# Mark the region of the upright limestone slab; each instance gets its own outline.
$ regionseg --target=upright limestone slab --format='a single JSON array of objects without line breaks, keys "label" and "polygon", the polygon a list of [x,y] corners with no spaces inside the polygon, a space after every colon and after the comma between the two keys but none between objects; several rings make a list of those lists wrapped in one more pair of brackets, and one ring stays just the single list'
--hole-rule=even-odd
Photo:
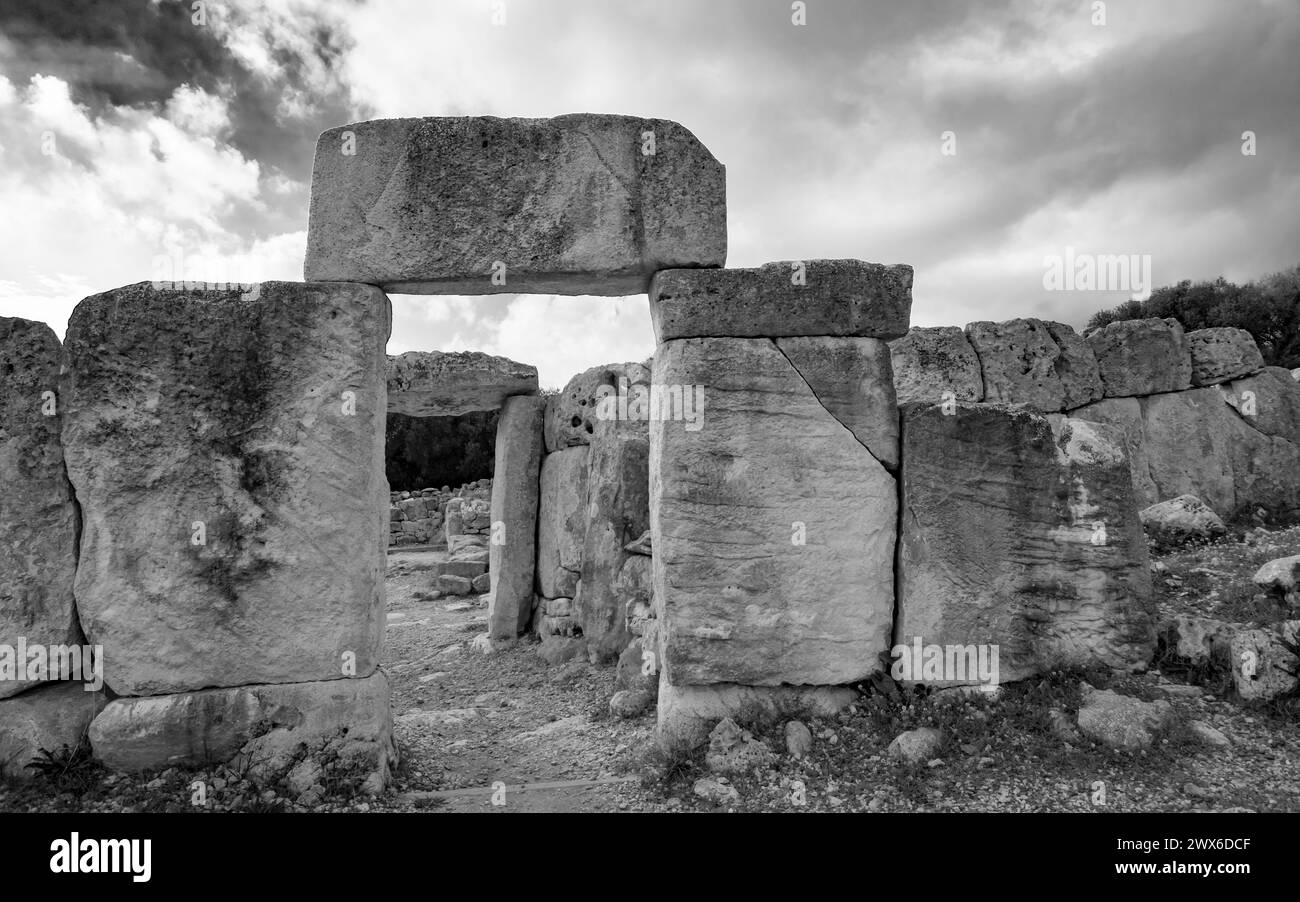
[{"label": "upright limestone slab", "polygon": [[[729,683],[766,686],[848,684],[880,668],[878,657],[888,646],[893,610],[893,563],[897,507],[895,480],[878,460],[891,457],[877,447],[874,454],[816,393],[815,379],[805,379],[793,362],[811,350],[787,357],[772,339],[695,338],[661,343],[655,357],[655,382],[702,389],[706,405],[698,430],[679,420],[658,417],[650,422],[650,482],[654,588],[667,682],[677,686]],[[884,423],[871,430],[860,423],[862,434],[884,435]],[[897,416],[892,408],[878,413],[887,420]],[[829,345],[854,340],[823,338]]]},{"label": "upright limestone slab", "polygon": [[[61,346],[47,324],[0,316],[0,645],[15,647],[22,638],[31,646],[67,645],[79,642],[73,596],[78,520],[64,464],[60,433],[62,419],[58,389]],[[0,699],[16,694],[33,685],[34,681],[14,679],[15,674],[0,676]]]},{"label": "upright limestone slab", "polygon": [[[999,680],[1009,682],[1062,667],[1100,664],[1114,668],[1141,668],[1150,660],[1155,640],[1148,555],[1126,457],[1119,434],[1102,425],[1056,416],[1049,419],[1012,406],[959,404],[946,412],[943,406],[909,406],[903,412],[903,511],[899,553],[898,614],[893,641],[909,646],[998,646]],[[930,682],[957,681],[948,673]]]},{"label": "upright limestone slab", "polygon": [[489,634],[492,639],[514,639],[527,628],[532,609],[536,561],[536,540],[540,470],[543,447],[542,425],[546,399],[534,396],[515,396],[506,400],[498,424],[496,440],[491,508]]},{"label": "upright limestone slab", "polygon": [[74,311],[67,333],[64,438],[69,474],[82,509],[84,528],[75,591],[88,641],[104,645],[106,683],[120,695],[151,695],[248,684],[327,680],[372,673],[381,656],[389,488],[384,475],[385,355],[391,313],[386,295],[370,285],[267,282],[250,291],[157,289],[145,282],[86,298]]},{"label": "upright limestone slab", "polygon": [[911,266],[875,264],[853,259],[772,262],[756,269],[669,270],[656,274],[650,288],[651,315],[658,342],[693,337],[845,336],[890,339],[905,335],[909,327],[913,273]]},{"label": "upright limestone slab", "polygon": [[576,592],[582,565],[587,518],[588,470],[589,446],[569,447],[546,455],[541,465],[537,541],[537,592],[545,598],[572,598]]},{"label": "upright limestone slab", "polygon": [[341,126],[322,133],[315,155],[305,278],[373,283],[399,293],[491,294],[516,292],[619,296],[643,293],[657,269],[724,265],[726,253],[725,169],[689,130],[672,121],[614,115],[575,114],[546,119],[479,117],[381,119]]}]

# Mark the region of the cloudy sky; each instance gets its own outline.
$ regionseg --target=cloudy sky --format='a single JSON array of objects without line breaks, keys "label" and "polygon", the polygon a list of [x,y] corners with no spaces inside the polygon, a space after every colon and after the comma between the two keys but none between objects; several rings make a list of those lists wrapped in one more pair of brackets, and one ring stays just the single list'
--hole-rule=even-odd
[{"label": "cloudy sky", "polygon": [[[1149,255],[1155,284],[1218,276],[1244,281],[1300,262],[1300,4],[1291,0],[1120,0],[1004,0],[964,3],[942,0],[806,0],[803,26],[786,0],[324,0],[204,2],[4,0],[0,8],[0,314],[45,320],[62,336],[72,307],[88,294],[155,277],[160,256],[200,262],[215,280],[301,279],[313,148],[320,130],[346,122],[385,116],[456,115],[546,116],[591,111],[668,118],[684,123],[728,168],[729,267],[824,256],[914,265],[914,324],[928,325],[1037,315],[1081,326],[1092,312],[1127,298],[1125,291],[1045,291],[1044,258],[1067,253]],[[395,297],[391,354],[413,349],[482,350],[538,365],[545,386],[598,363],[645,358],[654,350],[646,300],[501,295],[471,298]],[[1246,131],[1254,133],[1255,154],[1241,152]]]}]

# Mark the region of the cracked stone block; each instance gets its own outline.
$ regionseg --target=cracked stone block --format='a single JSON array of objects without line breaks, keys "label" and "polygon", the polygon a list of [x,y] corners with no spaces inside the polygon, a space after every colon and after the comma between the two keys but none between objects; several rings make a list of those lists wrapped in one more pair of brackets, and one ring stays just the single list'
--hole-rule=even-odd
[{"label": "cracked stone block", "polygon": [[[62,399],[58,396],[61,346],[48,324],[0,316],[0,645],[15,647],[21,638],[34,646],[68,645],[80,643],[73,593],[78,537],[78,513],[66,472],[61,441]],[[0,680],[0,698],[15,695],[36,684],[36,680]]]},{"label": "cracked stone block", "polygon": [[984,401],[992,403],[1022,403],[1039,412],[1054,413],[1102,399],[1102,388],[1096,362],[1090,347],[1067,325],[1026,318],[997,323],[984,321],[967,324],[966,334],[979,359],[984,385]]},{"label": "cracked stone block", "polygon": [[314,162],[305,272],[308,280],[365,282],[399,293],[475,295],[507,293],[626,296],[645,292],[655,271],[678,267],[714,267],[724,265],[727,245],[725,169],[687,128],[669,120],[598,114],[572,114],[553,118],[441,117],[372,120],[326,130],[318,140]]},{"label": "cracked stone block", "polygon": [[1088,333],[1085,338],[1093,351],[1106,398],[1149,395],[1157,393],[1182,391],[1192,386],[1192,363],[1189,345],[1181,324],[1174,318],[1149,318],[1114,322]]},{"label": "cracked stone block", "polygon": [[77,607],[88,641],[104,646],[106,684],[119,695],[160,695],[223,686],[339,679],[373,672],[382,657],[389,492],[384,470],[385,346],[390,330],[390,302],[378,288],[358,284],[265,282],[245,293],[237,289],[170,289],[141,283],[85,298],[73,312],[66,332],[63,437],[68,473],[82,508],[83,532],[75,584]]},{"label": "cracked stone block", "polygon": [[387,357],[388,412],[417,417],[456,416],[471,412],[499,409],[508,396],[537,394],[539,385],[536,367],[479,352],[413,352]]},{"label": "cracked stone block", "polygon": [[[879,445],[872,454],[857,434],[885,443],[895,420],[886,348],[880,343],[845,338],[791,343],[789,356],[771,339],[692,338],[661,343],[655,357],[656,383],[701,387],[706,402],[699,426],[664,417],[650,422],[650,471],[653,590],[666,674],[673,685],[741,684],[754,686],[847,684],[880,669],[879,656],[888,646],[893,616],[893,565],[897,507],[895,479],[880,461],[891,455]],[[798,369],[819,353],[859,374],[876,373],[880,386],[851,381],[819,397],[828,370]]]},{"label": "cracked stone block", "polygon": [[772,262],[755,269],[667,270],[657,274],[650,287],[651,316],[658,342],[695,337],[761,337],[828,336],[890,339],[902,337],[908,331],[912,300],[913,269],[906,265],[884,265],[848,259]]}]

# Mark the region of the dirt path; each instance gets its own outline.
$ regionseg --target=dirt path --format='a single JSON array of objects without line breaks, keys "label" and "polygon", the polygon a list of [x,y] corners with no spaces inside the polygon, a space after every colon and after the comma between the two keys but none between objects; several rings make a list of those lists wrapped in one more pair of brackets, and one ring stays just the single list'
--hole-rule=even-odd
[{"label": "dirt path", "polygon": [[395,780],[396,797],[378,808],[466,811],[612,811],[652,807],[639,788],[637,762],[652,740],[653,716],[630,722],[610,718],[606,705],[614,684],[614,668],[596,668],[582,661],[549,668],[536,654],[537,643],[525,639],[514,648],[485,656],[472,642],[486,631],[486,596],[431,599],[431,566],[446,556],[437,551],[400,551],[389,556],[387,667],[392,683],[396,738],[404,758]]}]

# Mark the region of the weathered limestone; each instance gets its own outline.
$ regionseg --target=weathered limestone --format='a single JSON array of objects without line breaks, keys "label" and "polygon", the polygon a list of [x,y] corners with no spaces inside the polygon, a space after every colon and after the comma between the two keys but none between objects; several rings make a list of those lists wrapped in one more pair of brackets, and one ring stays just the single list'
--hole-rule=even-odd
[{"label": "weathered limestone", "polygon": [[906,336],[889,342],[894,382],[898,403],[940,403],[948,396],[953,400],[978,402],[983,400],[983,379],[979,359],[962,329],[958,327],[912,327]]},{"label": "weathered limestone", "polygon": [[1143,416],[1142,400],[1138,398],[1114,398],[1104,400],[1070,411],[1070,417],[1103,424],[1111,427],[1122,446],[1129,462],[1135,494],[1139,508],[1144,508],[1157,502],[1161,497],[1152,476],[1146,449],[1146,426]]},{"label": "weathered limestone", "polygon": [[1233,379],[1254,374],[1264,368],[1263,358],[1251,334],[1242,329],[1219,327],[1198,330],[1186,334],[1192,367],[1192,385],[1200,387],[1217,384]]},{"label": "weathered limestone", "polygon": [[268,685],[253,685],[140,698],[121,698],[109,703],[90,726],[89,736],[97,757],[112,769],[134,772],[180,766],[201,766],[238,760],[248,766],[249,778],[261,783],[274,783],[307,757],[322,765],[323,782],[355,782],[375,791],[387,783],[390,766],[395,763],[389,681],[381,669],[364,678]]},{"label": "weathered limestone", "polygon": [[590,447],[586,521],[581,575],[574,601],[575,616],[583,631],[593,661],[600,662],[615,659],[630,640],[626,619],[625,606],[617,586],[617,579],[625,562],[634,555],[624,547],[649,529],[649,483],[648,468],[649,446],[645,421],[598,420]]},{"label": "weathered limestone", "polygon": [[[58,396],[61,347],[47,324],[0,316],[0,645],[15,646],[20,638],[33,645],[63,645],[80,643],[73,594],[78,535],[78,513],[66,473],[60,435],[62,420],[61,400]],[[31,680],[0,679],[0,700],[35,685]]]},{"label": "weathered limestone", "polygon": [[589,447],[581,446],[568,448],[546,455],[541,466],[537,540],[537,591],[545,598],[572,598],[576,592],[582,566],[587,520],[588,469]]},{"label": "weathered limestone", "polygon": [[1175,547],[1195,540],[1206,541],[1226,534],[1226,529],[1221,519],[1209,508],[1193,495],[1184,495],[1144,508],[1140,513],[1140,518],[1147,533],[1158,547]]},{"label": "weathered limestone", "polygon": [[[661,343],[655,357],[656,383],[702,387],[707,401],[702,428],[692,432],[681,421],[653,420],[650,429],[650,477],[654,588],[667,679],[676,686],[733,683],[753,685],[829,685],[853,682],[880,668],[878,656],[887,647],[893,610],[893,563],[897,502],[894,479],[845,424],[836,419],[772,339],[697,338]],[[882,422],[870,432],[879,435],[888,431]]]},{"label": "weathered limestone", "polygon": [[688,750],[706,744],[711,730],[718,721],[728,717],[748,723],[770,723],[783,718],[802,716],[828,718],[834,716],[858,698],[856,691],[850,688],[833,686],[753,686],[726,684],[699,686],[679,686],[671,684],[661,672],[657,716],[656,740],[662,748],[670,750]]},{"label": "weathered limestone", "polygon": [[[611,408],[609,403],[601,404],[603,398],[616,397],[620,390],[629,396],[634,392],[648,392],[651,379],[651,369],[648,361],[643,363],[607,364],[591,368],[573,377],[559,393],[548,397],[544,425],[547,453],[553,453],[568,447],[589,444],[600,417]],[[639,426],[643,434],[647,431],[644,419]]]},{"label": "weathered limestone", "polygon": [[1146,395],[1163,392],[1183,391],[1191,386],[1192,369],[1190,351],[1182,326],[1173,318],[1151,319],[1117,321],[1090,333],[1085,337],[1094,352],[1106,398]]},{"label": "weathered limestone", "polygon": [[490,544],[489,570],[491,577],[488,635],[490,639],[513,639],[526,630],[532,610],[536,560],[536,538],[539,483],[543,441],[542,429],[545,399],[533,396],[515,396],[507,399],[502,409],[496,438],[493,489],[491,503],[492,538]]},{"label": "weathered limestone", "polygon": [[1000,323],[984,321],[967,324],[966,335],[979,359],[984,385],[984,401],[994,403],[1023,403],[1040,412],[1055,413],[1102,398],[1101,382],[1091,350],[1067,325],[1056,323],[1048,324],[1036,319],[1016,319]]},{"label": "weathered limestone", "polygon": [[538,375],[535,367],[479,352],[410,352],[387,358],[388,412],[412,416],[457,416],[474,411],[499,409],[508,396],[537,394],[538,390]]},{"label": "weathered limestone", "polygon": [[873,264],[855,259],[772,262],[756,269],[670,270],[657,273],[650,287],[650,311],[659,344],[674,339],[700,337],[846,336],[888,339],[899,338],[907,333],[911,311],[913,270],[910,266]]},{"label": "weathered limestone", "polygon": [[859,442],[891,472],[898,467],[898,419],[889,347],[885,342],[867,338],[801,337],[782,337],[774,340],[778,348],[807,384],[817,399],[830,414],[852,432]]},{"label": "weathered limestone", "polygon": [[106,684],[122,695],[164,694],[220,686],[326,680],[373,673],[381,656],[388,493],[384,472],[385,356],[391,313],[386,295],[370,285],[266,282],[244,295],[237,290],[160,290],[144,282],[87,298],[73,312],[67,332],[63,438],[68,469],[85,523],[75,587],[78,610],[89,642],[104,645]]},{"label": "weathered limestone", "polygon": [[1141,669],[1150,659],[1155,644],[1147,552],[1126,460],[1115,434],[1098,425],[1058,416],[1048,419],[1014,407],[961,404],[949,415],[941,405],[908,407],[903,412],[902,525],[894,643],[999,647],[999,680],[1013,681],[1064,666],[1100,664],[1119,669]]},{"label": "weathered limestone", "polygon": [[106,703],[104,693],[97,691],[87,692],[81,682],[58,682],[37,687],[16,697],[0,700],[0,776],[21,779],[34,776],[26,765],[38,759],[42,749],[56,754],[65,745],[74,750],[86,735],[91,722]]},{"label": "weathered limestone", "polygon": [[654,272],[672,267],[723,266],[726,254],[725,168],[683,126],[667,120],[596,114],[575,114],[546,119],[463,117],[371,120],[326,130],[318,141],[314,163],[305,278],[375,283],[393,292],[460,294],[528,293],[623,296],[645,292]]},{"label": "weathered limestone", "polygon": [[1280,367],[1267,367],[1259,374],[1230,381],[1217,387],[1224,401],[1240,416],[1242,421],[1265,435],[1284,439],[1300,446],[1300,384],[1290,378],[1288,371]]}]

